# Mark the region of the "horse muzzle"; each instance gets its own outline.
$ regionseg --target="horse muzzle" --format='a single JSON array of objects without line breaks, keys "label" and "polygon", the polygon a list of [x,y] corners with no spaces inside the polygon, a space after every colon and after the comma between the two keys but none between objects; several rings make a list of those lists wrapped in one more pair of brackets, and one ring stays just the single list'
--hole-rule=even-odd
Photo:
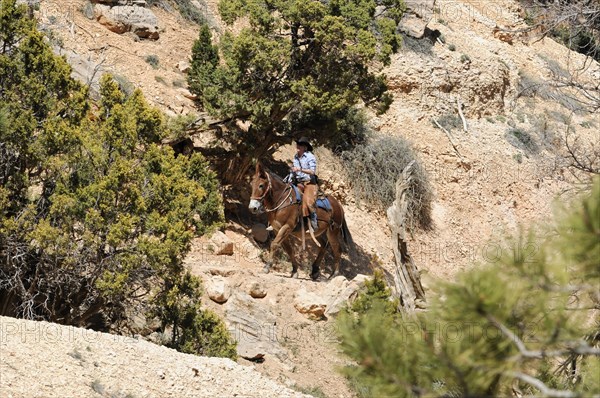
[{"label": "horse muzzle", "polygon": [[255,199],[251,199],[248,207],[252,214],[258,214],[262,212],[263,210],[263,206],[261,202]]}]

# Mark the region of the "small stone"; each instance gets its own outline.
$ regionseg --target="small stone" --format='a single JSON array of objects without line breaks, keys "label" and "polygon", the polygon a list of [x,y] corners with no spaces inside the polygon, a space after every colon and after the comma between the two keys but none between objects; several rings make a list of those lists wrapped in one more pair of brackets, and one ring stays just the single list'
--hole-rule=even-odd
[{"label": "small stone", "polygon": [[232,255],[234,252],[234,243],[227,235],[220,231],[217,231],[211,236],[210,241],[210,245],[212,246],[212,250],[214,254],[221,255]]},{"label": "small stone", "polygon": [[362,274],[357,274],[352,281],[353,283],[357,283],[360,287],[364,286],[365,282],[370,279],[370,277],[366,275]]},{"label": "small stone", "polygon": [[264,243],[268,240],[269,236],[269,232],[264,224],[254,224],[252,227],[251,232],[253,237],[257,242]]},{"label": "small stone", "polygon": [[302,288],[296,294],[294,300],[294,307],[301,313],[309,315],[315,317],[319,318],[324,316],[327,306],[327,305],[324,299],[314,293],[309,292]]},{"label": "small stone", "polygon": [[177,70],[182,73],[188,73],[191,67],[190,63],[188,61],[182,60],[183,61],[179,61],[176,66]]},{"label": "small stone", "polygon": [[206,290],[208,295],[210,299],[217,303],[222,304],[226,302],[231,295],[231,289],[229,285],[226,280],[220,277],[211,278],[207,284]]},{"label": "small stone", "polygon": [[197,100],[198,98],[197,96],[193,94],[186,88],[182,88],[184,87],[178,89],[178,92],[180,92],[182,96],[188,99],[193,100]]},{"label": "small stone", "polygon": [[251,297],[256,298],[263,298],[267,295],[267,291],[263,284],[262,284],[258,282],[254,282],[250,285],[249,289],[249,293]]}]

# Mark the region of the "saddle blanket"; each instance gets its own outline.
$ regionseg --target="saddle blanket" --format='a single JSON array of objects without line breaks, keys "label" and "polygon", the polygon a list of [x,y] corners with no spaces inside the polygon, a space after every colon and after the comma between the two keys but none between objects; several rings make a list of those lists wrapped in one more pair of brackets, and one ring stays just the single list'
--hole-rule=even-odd
[{"label": "saddle blanket", "polygon": [[326,197],[324,198],[319,198],[316,200],[316,204],[318,208],[319,207],[326,210],[327,211],[331,211],[332,209],[329,199]]}]

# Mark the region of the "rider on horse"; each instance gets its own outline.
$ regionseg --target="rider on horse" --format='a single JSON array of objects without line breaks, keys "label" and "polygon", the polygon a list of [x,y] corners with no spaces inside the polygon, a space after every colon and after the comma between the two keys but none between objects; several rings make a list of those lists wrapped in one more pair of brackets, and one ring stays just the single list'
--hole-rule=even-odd
[{"label": "rider on horse", "polygon": [[316,175],[316,171],[317,165],[316,158],[312,152],[313,150],[312,146],[306,136],[296,140],[296,145],[297,152],[293,159],[293,166],[291,169],[295,176],[296,181],[299,187],[303,188],[302,207],[302,214],[305,218],[310,216],[311,225],[314,231],[318,229],[318,224],[316,210],[316,201],[318,189]]}]

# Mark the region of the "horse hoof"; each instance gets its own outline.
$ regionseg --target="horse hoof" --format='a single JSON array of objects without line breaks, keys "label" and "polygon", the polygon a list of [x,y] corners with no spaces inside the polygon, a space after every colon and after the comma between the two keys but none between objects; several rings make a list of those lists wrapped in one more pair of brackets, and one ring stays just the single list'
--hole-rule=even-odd
[{"label": "horse hoof", "polygon": [[332,279],[340,275],[341,274],[337,271],[333,272],[329,277],[329,279]]},{"label": "horse hoof", "polygon": [[270,267],[266,266],[263,268],[263,273],[268,274],[270,271]]},{"label": "horse hoof", "polygon": [[298,279],[298,272],[292,272],[291,277],[291,278],[296,279]]},{"label": "horse hoof", "polygon": [[315,272],[317,273],[313,273],[311,274],[311,278],[314,282],[315,281],[320,277],[320,272]]}]

